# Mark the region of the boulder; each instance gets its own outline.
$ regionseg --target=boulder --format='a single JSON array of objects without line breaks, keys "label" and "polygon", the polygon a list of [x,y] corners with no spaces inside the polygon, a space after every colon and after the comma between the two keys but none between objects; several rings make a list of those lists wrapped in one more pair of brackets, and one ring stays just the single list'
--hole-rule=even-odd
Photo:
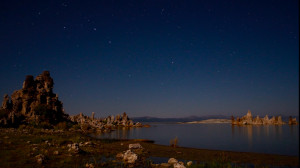
[{"label": "boulder", "polygon": [[45,158],[46,157],[42,154],[40,154],[34,157],[36,158],[38,164],[42,164],[44,162]]},{"label": "boulder", "polygon": [[67,150],[76,154],[80,153],[83,151],[79,148],[79,144],[77,143],[73,143],[75,144],[68,144],[69,150]]},{"label": "boulder", "polygon": [[168,163],[172,165],[176,163],[179,163],[177,162],[179,161],[174,158],[170,158],[168,161]]},{"label": "boulder", "polygon": [[137,154],[134,153],[129,150],[128,150],[124,153],[123,160],[127,163],[131,164],[135,163],[135,162],[138,158]]},{"label": "boulder", "polygon": [[177,163],[176,163],[172,166],[175,168],[186,168],[183,164]]},{"label": "boulder", "polygon": [[188,161],[187,164],[188,167],[192,165],[193,162],[192,161]]},{"label": "boulder", "polygon": [[143,147],[138,143],[134,144],[129,144],[129,150],[134,149],[143,149]]}]

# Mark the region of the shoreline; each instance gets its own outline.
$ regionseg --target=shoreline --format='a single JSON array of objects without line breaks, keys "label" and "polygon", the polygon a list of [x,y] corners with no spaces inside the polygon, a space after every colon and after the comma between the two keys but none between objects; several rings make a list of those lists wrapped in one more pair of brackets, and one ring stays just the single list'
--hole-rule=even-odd
[{"label": "shoreline", "polygon": [[243,164],[263,165],[282,166],[299,166],[299,156],[287,155],[273,154],[263,153],[249,152],[231,151],[210,149],[206,149],[187,147],[173,147],[165,145],[157,144],[152,140],[144,139],[124,139],[120,140],[116,139],[100,139],[103,140],[112,140],[122,142],[125,146],[134,143],[139,143],[150,152],[151,156],[154,157],[171,158],[171,157],[182,160],[191,160],[195,161],[204,162],[215,161],[216,157],[224,155],[224,157],[229,157],[232,163]]},{"label": "shoreline", "polygon": [[[285,166],[299,167],[299,156],[294,156],[245,152],[228,151],[182,147],[171,147],[171,146],[155,144],[152,140],[138,139],[129,139],[125,140],[111,139],[98,139],[78,130],[54,130],[32,129],[10,129],[0,128],[0,167],[29,167],[36,166],[36,156],[43,154],[46,158],[40,166],[53,167],[72,167],[76,166],[81,167],[87,163],[93,162],[96,166],[103,167],[120,167],[120,161],[116,160],[116,155],[121,152],[128,150],[128,145],[138,143],[145,149],[141,156],[141,157],[146,158],[156,157],[164,159],[165,158],[175,158],[179,160],[191,161],[195,164],[212,163],[230,163],[242,167],[246,165],[265,166],[272,166],[276,167]],[[72,153],[68,147],[69,145],[78,142],[80,150],[84,153]],[[53,153],[57,151],[58,155]],[[148,164],[152,167],[153,164]],[[144,162],[143,164],[150,162]]]}]

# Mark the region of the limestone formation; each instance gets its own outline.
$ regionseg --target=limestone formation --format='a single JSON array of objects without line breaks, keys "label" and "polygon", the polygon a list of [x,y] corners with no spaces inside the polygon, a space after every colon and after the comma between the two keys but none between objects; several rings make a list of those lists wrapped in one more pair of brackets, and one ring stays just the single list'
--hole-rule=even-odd
[{"label": "limestone formation", "polygon": [[[280,116],[273,116],[270,120],[267,114],[264,118],[261,118],[258,116],[254,118],[253,118],[250,110],[248,110],[248,113],[244,116],[240,118],[238,117],[237,116],[236,121],[232,115],[232,124],[235,125],[270,125],[268,124],[277,125],[281,125],[286,123],[282,121],[282,117]],[[291,118],[289,123],[293,123],[292,122]]]},{"label": "limestone formation", "polygon": [[91,117],[86,116],[81,113],[79,115],[71,116],[70,117],[71,121],[77,123],[82,126],[84,125],[87,126],[93,130],[93,129],[98,131],[109,132],[109,130],[114,128],[121,127],[142,127],[144,126],[140,123],[139,122],[135,123],[131,120],[129,119],[128,115],[124,112],[122,116],[124,117],[120,117],[120,115],[118,115],[115,117],[111,115],[106,118],[98,119]]},{"label": "limestone formation", "polygon": [[134,162],[138,159],[138,155],[131,151],[132,150],[128,150],[124,153],[123,160],[127,163],[131,164],[136,163]]},{"label": "limestone formation", "polygon": [[92,120],[94,120],[95,112],[92,112]]},{"label": "limestone formation", "polygon": [[291,125],[297,125],[298,123],[296,119],[297,118],[292,118],[290,115],[288,124]]},{"label": "limestone formation", "polygon": [[53,89],[54,83],[49,71],[45,71],[34,79],[34,77],[30,75],[26,76],[25,80],[23,83],[22,89],[13,92],[11,96],[11,101],[8,95],[5,95],[2,104],[1,111],[6,111],[7,115],[4,117],[0,118],[0,125],[9,125],[18,124],[25,121],[47,121],[51,123],[56,123],[68,117],[64,112],[62,102],[58,100],[58,94],[53,93]]}]

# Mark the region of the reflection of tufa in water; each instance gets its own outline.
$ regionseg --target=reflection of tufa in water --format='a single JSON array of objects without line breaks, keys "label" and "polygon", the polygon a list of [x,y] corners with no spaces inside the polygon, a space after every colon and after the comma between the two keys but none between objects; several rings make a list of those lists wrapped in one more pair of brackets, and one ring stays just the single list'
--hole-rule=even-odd
[{"label": "reflection of tufa in water", "polygon": [[[254,118],[253,118],[250,110],[248,110],[248,113],[244,116],[240,118],[238,117],[235,119],[232,115],[232,124],[235,125],[263,125],[261,124],[268,125],[268,124],[275,125],[281,125],[286,124],[286,123],[282,121],[282,117],[280,116],[273,116],[270,120],[267,114],[264,118],[261,118],[258,116]],[[295,118],[290,117],[289,122],[290,125],[294,125],[298,124]]]}]

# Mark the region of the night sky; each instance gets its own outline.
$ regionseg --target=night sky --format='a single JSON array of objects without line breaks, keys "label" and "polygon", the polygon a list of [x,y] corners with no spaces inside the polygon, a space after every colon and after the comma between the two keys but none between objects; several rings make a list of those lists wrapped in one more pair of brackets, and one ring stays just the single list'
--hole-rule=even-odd
[{"label": "night sky", "polygon": [[249,108],[254,115],[298,115],[299,111],[299,0],[244,0],[240,1],[228,0],[149,0],[91,1],[87,0],[53,1],[8,0],[0,2],[0,96],[7,94],[11,95],[13,91],[21,88],[26,75],[36,76],[48,69],[54,79],[54,91],[63,102],[66,113],[73,115],[82,112],[89,115],[95,111],[97,118],[127,112],[130,117],[148,116],[161,117],[178,117],[210,115],[245,115]]}]

